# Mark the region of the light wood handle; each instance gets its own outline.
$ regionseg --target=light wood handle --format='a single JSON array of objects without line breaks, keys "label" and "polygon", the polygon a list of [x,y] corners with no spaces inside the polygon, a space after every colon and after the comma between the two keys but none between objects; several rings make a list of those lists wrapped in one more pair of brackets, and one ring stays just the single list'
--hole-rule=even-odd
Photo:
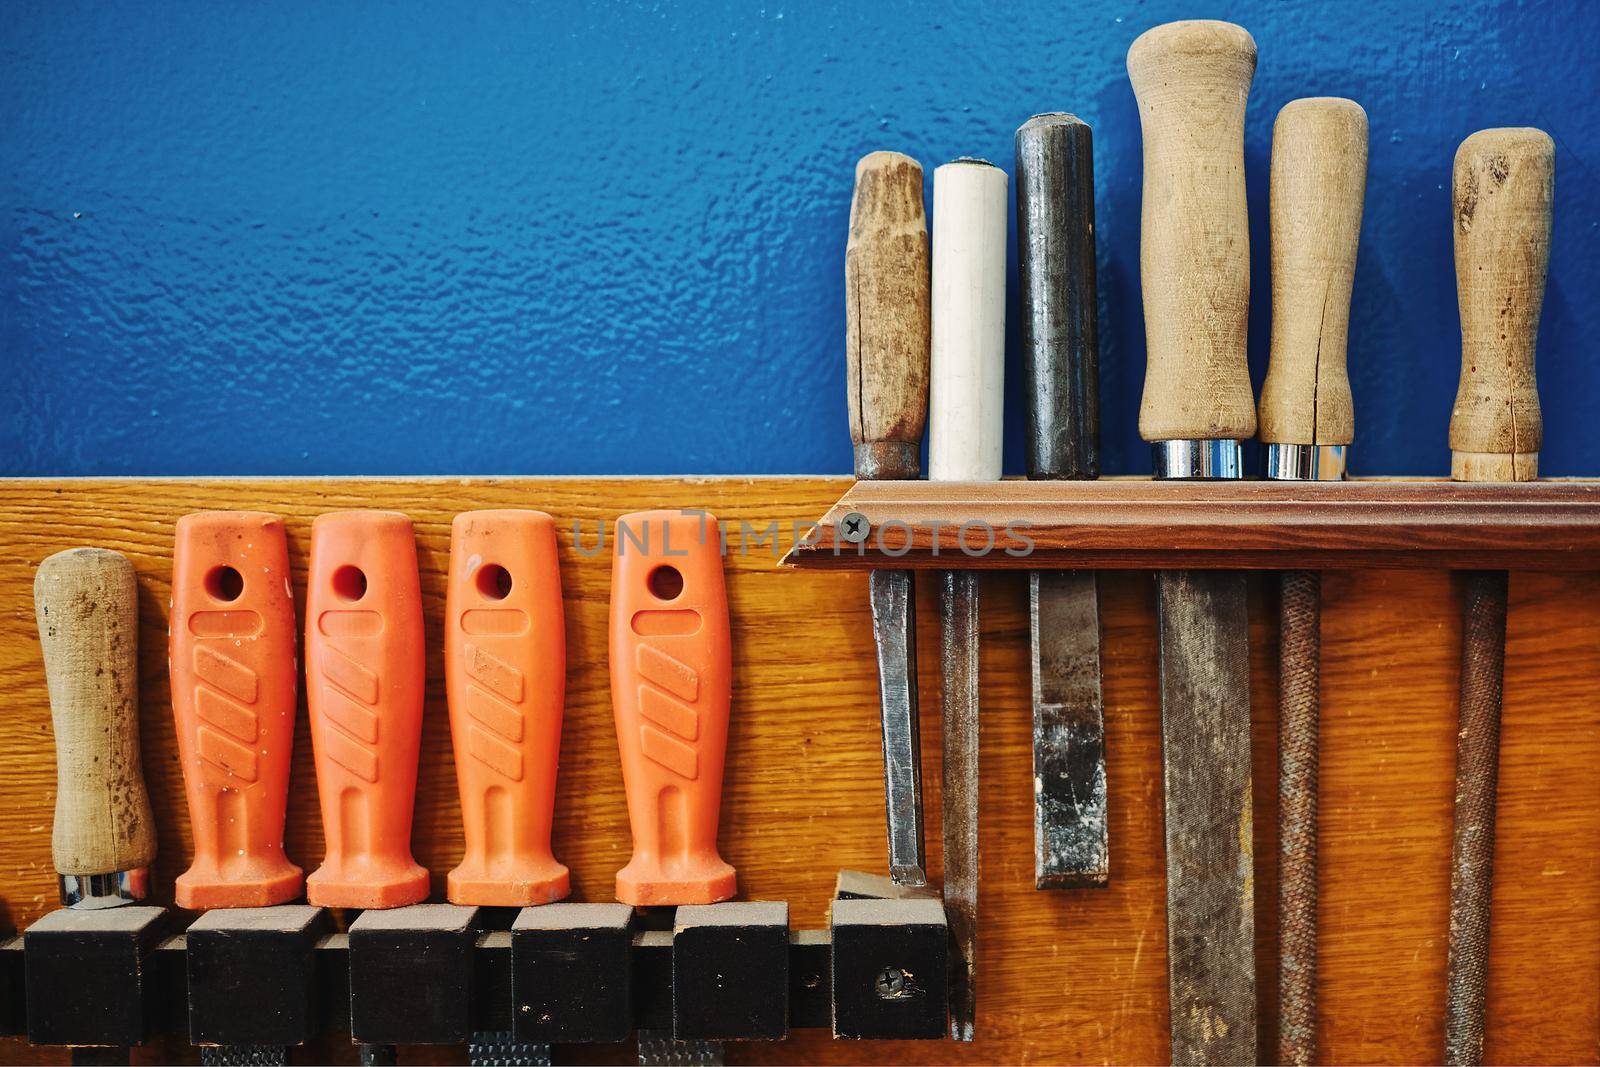
[{"label": "light wood handle", "polygon": [[1249,241],[1243,158],[1243,114],[1256,63],[1255,42],[1242,27],[1219,21],[1182,21],[1155,27],[1134,40],[1126,62],[1139,107],[1144,142],[1141,271],[1148,359],[1140,417],[1140,435],[1148,441],[1248,438],[1255,433],[1256,415],[1247,366],[1246,347],[1249,294]]},{"label": "light wood handle", "polygon": [[1354,431],[1353,406],[1346,364],[1350,302],[1363,208],[1368,148],[1368,116],[1358,103],[1343,98],[1311,98],[1292,101],[1280,111],[1274,127],[1270,190],[1272,289],[1271,358],[1259,405],[1260,440],[1267,443],[1330,445],[1350,444]]},{"label": "light wood handle", "polygon": [[57,797],[53,831],[53,860],[59,874],[107,874],[147,867],[156,854],[155,826],[141,768],[138,727],[137,590],[132,564],[120,553],[98,548],[78,548],[51,555],[39,565],[33,590],[50,700],[57,759]]},{"label": "light wood handle", "polygon": [[1004,171],[983,160],[962,159],[937,167],[934,177],[929,479],[949,481],[998,481],[1002,472],[1002,417],[1005,347],[1006,250],[1008,230],[1008,180]]},{"label": "light wood handle", "polygon": [[1462,143],[1455,157],[1453,183],[1453,229],[1462,339],[1462,369],[1449,430],[1453,479],[1472,481],[1520,481],[1536,479],[1543,434],[1534,368],[1535,346],[1547,275],[1552,219],[1554,144],[1545,132],[1530,128],[1501,128],[1475,132]]},{"label": "light wood handle", "polygon": [[849,417],[858,479],[917,478],[928,404],[930,332],[930,276],[929,243],[923,196],[923,172],[918,162],[900,153],[881,151],[864,156],[857,165],[846,256],[845,278]]}]

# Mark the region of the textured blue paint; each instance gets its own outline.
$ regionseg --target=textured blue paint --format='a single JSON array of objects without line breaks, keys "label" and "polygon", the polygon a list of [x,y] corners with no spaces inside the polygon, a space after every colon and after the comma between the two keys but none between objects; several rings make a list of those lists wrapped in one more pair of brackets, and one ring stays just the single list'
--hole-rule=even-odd
[{"label": "textured blue paint", "polygon": [[[1138,285],[1139,131],[1123,55],[1138,32],[1173,17],[1228,17],[1250,28],[1261,50],[1246,139],[1255,273],[1251,349],[1259,385],[1267,342],[1266,189],[1271,122],[1280,105],[1300,95],[1353,95],[1371,115],[1371,167],[1351,330],[1360,470],[1440,473],[1459,358],[1447,191],[1454,147],[1477,127],[1532,124],[1558,142],[1555,244],[1540,356],[1548,473],[1598,473],[1600,206],[1600,5],[1586,1],[1428,5],[1412,0],[1062,3],[738,4],[193,2],[165,4],[10,0],[0,14],[0,263],[0,473],[844,472],[850,467],[842,373],[842,257],[853,161],[875,147],[903,149],[931,166],[963,153],[1011,164],[1013,128],[1035,111],[1071,109],[1095,126],[1107,470],[1147,470],[1135,423],[1144,358]],[[1008,470],[1020,470],[1020,400],[1013,343]]]}]

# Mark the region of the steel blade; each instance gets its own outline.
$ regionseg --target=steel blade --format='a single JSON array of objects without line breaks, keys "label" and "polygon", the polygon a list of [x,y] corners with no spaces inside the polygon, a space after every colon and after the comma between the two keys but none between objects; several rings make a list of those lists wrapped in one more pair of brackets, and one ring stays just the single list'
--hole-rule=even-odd
[{"label": "steel blade", "polygon": [[878,663],[890,877],[898,884],[917,886],[926,885],[915,635],[914,579],[910,572],[875,570],[870,575],[869,598]]},{"label": "steel blade", "polygon": [[1257,1063],[1248,626],[1244,575],[1225,571],[1172,571],[1158,574],[1158,600],[1164,779],[1170,1027],[1173,1064],[1248,1064]]},{"label": "steel blade", "polygon": [[941,631],[943,776],[944,902],[955,951],[951,954],[950,1021],[952,1039],[959,1041],[974,1040],[976,991],[975,987],[978,879],[979,763],[979,578],[976,572],[956,571],[941,573]]},{"label": "steel blade", "polygon": [[1067,888],[1103,886],[1109,879],[1109,862],[1098,598],[1096,575],[1090,571],[1032,572],[1030,593],[1035,811],[1036,888]]}]

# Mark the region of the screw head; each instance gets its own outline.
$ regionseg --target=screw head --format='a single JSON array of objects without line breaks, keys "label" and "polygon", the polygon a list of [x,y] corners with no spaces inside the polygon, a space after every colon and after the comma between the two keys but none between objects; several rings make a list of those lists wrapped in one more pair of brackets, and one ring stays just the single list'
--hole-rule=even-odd
[{"label": "screw head", "polygon": [[841,535],[846,542],[853,544],[860,544],[866,541],[870,532],[870,523],[862,513],[853,511],[844,516],[840,523],[839,528]]},{"label": "screw head", "polygon": [[880,971],[875,980],[875,991],[880,998],[891,999],[904,992],[906,984],[906,975],[901,969],[894,967],[888,967]]}]

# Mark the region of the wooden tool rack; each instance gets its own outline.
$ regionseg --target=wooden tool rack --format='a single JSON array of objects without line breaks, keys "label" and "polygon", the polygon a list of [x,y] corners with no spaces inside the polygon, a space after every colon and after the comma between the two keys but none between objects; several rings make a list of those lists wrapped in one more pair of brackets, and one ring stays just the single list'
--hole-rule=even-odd
[{"label": "wooden tool rack", "polygon": [[[1324,1055],[1339,1061],[1435,1059],[1440,1042],[1458,608],[1448,570],[1507,567],[1513,576],[1488,1051],[1490,1060],[1597,1060],[1600,1042],[1600,871],[1593,783],[1600,752],[1600,481],[1491,485],[1380,479],[1334,484],[1079,482],[981,485],[731,478],[725,479],[423,479],[0,481],[0,678],[9,708],[0,718],[0,832],[9,862],[0,865],[0,918],[19,931],[55,908],[48,835],[53,788],[47,706],[31,617],[31,571],[50,551],[91,542],[127,552],[140,574],[142,743],[161,840],[150,923],[128,914],[122,945],[97,958],[106,998],[144,995],[153,1059],[194,1058],[187,1039],[268,1044],[287,1032],[242,1029],[274,996],[297,1007],[318,1059],[353,1059],[345,1034],[406,1045],[405,1062],[460,1058],[465,1034],[492,1027],[559,1042],[616,1039],[624,1026],[754,1041],[729,1046],[730,1061],[1164,1060],[1166,1026],[1157,703],[1150,570],[1169,567],[1324,568],[1322,998]],[[706,508],[728,531],[736,690],[722,836],[746,901],[788,901],[647,930],[613,904],[585,904],[564,929],[506,928],[508,916],[435,906],[405,922],[337,929],[309,908],[271,933],[273,952],[241,934],[179,933],[184,917],[161,909],[188,854],[162,642],[173,521],[187,511],[221,507],[273,509],[286,517],[298,589],[311,517],[341,507],[396,507],[416,520],[429,636],[429,685],[415,850],[439,883],[461,848],[437,648],[449,520],[459,510],[534,506],[558,517],[571,654],[555,851],[574,871],[574,900],[604,901],[629,845],[604,678],[607,554],[593,551],[596,525],[645,506]],[[854,905],[832,905],[838,868],[881,868],[884,837],[873,657],[861,570],[876,566],[1007,571],[1083,566],[1111,572],[1102,581],[1112,860],[1110,889],[1038,892],[1032,889],[1025,606],[1020,577],[996,573],[984,613],[984,791],[978,1043],[863,1044],[833,1040],[841,1006],[858,993],[873,1025],[842,1036],[901,1037],[942,1032],[942,999],[923,998],[916,1030],[884,1025],[881,965],[838,982]],[[1258,937],[1263,1049],[1274,1041],[1274,622],[1268,582],[1251,587]],[[290,797],[289,855],[304,865],[321,855],[303,713]],[[21,1034],[34,963],[17,939],[0,952],[0,1025]],[[931,872],[938,875],[936,657],[922,656]],[[724,994],[729,967],[748,967],[735,996],[695,1022],[696,968],[710,965]],[[60,1061],[65,1051],[0,1037],[4,1059]],[[942,943],[943,930],[925,898],[923,942]],[[900,915],[870,935],[903,936],[917,925]],[[544,1014],[592,1029],[538,1029]],[[452,989],[441,1001],[416,1000],[421,989]],[[197,1011],[224,1029],[194,1032]],[[585,961],[558,977],[552,958]]]}]

